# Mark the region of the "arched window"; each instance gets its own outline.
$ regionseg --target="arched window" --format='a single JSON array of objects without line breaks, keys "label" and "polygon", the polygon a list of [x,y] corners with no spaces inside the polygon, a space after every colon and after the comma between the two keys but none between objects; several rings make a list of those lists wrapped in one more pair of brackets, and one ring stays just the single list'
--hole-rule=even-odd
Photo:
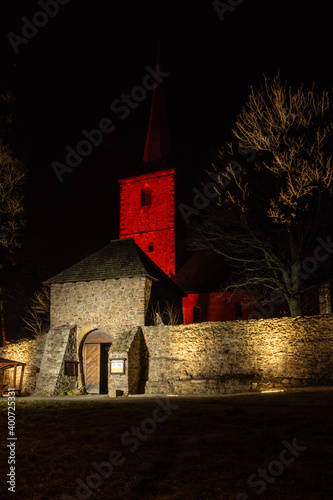
[{"label": "arched window", "polygon": [[201,319],[201,308],[197,306],[196,306],[194,307],[193,308],[193,323],[200,323]]},{"label": "arched window", "polygon": [[243,318],[243,316],[242,305],[238,303],[236,303],[235,306],[235,312],[236,320],[242,320]]},{"label": "arched window", "polygon": [[151,200],[152,192],[150,186],[147,184],[145,184],[143,188],[141,190],[141,206],[151,205]]}]

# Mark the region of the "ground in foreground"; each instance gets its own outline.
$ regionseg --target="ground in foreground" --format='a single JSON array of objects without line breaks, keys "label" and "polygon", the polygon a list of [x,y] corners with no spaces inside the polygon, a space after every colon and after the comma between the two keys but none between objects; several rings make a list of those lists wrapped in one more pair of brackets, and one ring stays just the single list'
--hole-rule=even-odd
[{"label": "ground in foreground", "polygon": [[[290,391],[281,393],[238,395],[219,397],[102,398],[42,400],[16,399],[16,494],[19,499],[88,498],[99,500],[116,499],[198,500],[202,499],[245,500],[260,498],[274,500],[333,500],[333,427],[333,389],[323,388],[319,390]],[[7,400],[0,401],[2,439],[1,454],[1,498],[13,498],[13,494],[7,491],[6,476],[9,472],[7,440]],[[97,468],[110,459],[110,451],[114,462],[113,473],[106,463],[96,476]],[[102,474],[109,476],[101,479]]]}]

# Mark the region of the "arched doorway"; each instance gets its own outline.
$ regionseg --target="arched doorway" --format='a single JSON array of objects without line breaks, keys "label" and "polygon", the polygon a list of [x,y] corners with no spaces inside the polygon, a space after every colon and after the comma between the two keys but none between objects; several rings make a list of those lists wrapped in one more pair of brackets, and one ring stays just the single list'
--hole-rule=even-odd
[{"label": "arched doorway", "polygon": [[83,345],[83,367],[86,392],[93,394],[108,394],[108,352],[112,342],[112,337],[107,333],[101,330],[93,330],[86,338]]}]

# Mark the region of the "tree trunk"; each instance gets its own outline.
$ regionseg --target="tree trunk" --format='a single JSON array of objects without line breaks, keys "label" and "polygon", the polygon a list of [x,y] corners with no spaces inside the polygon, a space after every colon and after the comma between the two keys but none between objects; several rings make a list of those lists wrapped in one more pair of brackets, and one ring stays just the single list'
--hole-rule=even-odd
[{"label": "tree trunk", "polygon": [[301,316],[301,296],[299,295],[297,295],[293,297],[289,299],[288,298],[288,303],[290,311],[291,317]]}]

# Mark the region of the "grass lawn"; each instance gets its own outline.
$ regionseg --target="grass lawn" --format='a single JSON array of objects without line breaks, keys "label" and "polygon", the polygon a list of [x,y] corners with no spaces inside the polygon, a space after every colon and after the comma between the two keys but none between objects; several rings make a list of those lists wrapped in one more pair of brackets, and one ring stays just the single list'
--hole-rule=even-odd
[{"label": "grass lawn", "polygon": [[[164,403],[157,404],[155,398],[101,398],[97,401],[68,399],[64,398],[56,401],[32,401],[16,398],[16,494],[7,491],[6,476],[9,472],[7,440],[7,398],[0,398],[2,441],[0,458],[1,474],[1,498],[11,498],[45,500],[56,498],[127,499],[192,500],[218,499],[235,500],[265,499],[280,500],[333,500],[333,389],[327,388],[320,390],[304,390],[279,393],[197,398],[182,397],[160,398]],[[113,472],[104,466],[103,472],[110,475],[101,481],[97,475],[89,476],[95,470],[92,464],[108,461],[110,453],[117,451],[111,458],[114,462]],[[77,490],[77,478],[86,483],[88,475],[93,484],[90,490]]]}]

